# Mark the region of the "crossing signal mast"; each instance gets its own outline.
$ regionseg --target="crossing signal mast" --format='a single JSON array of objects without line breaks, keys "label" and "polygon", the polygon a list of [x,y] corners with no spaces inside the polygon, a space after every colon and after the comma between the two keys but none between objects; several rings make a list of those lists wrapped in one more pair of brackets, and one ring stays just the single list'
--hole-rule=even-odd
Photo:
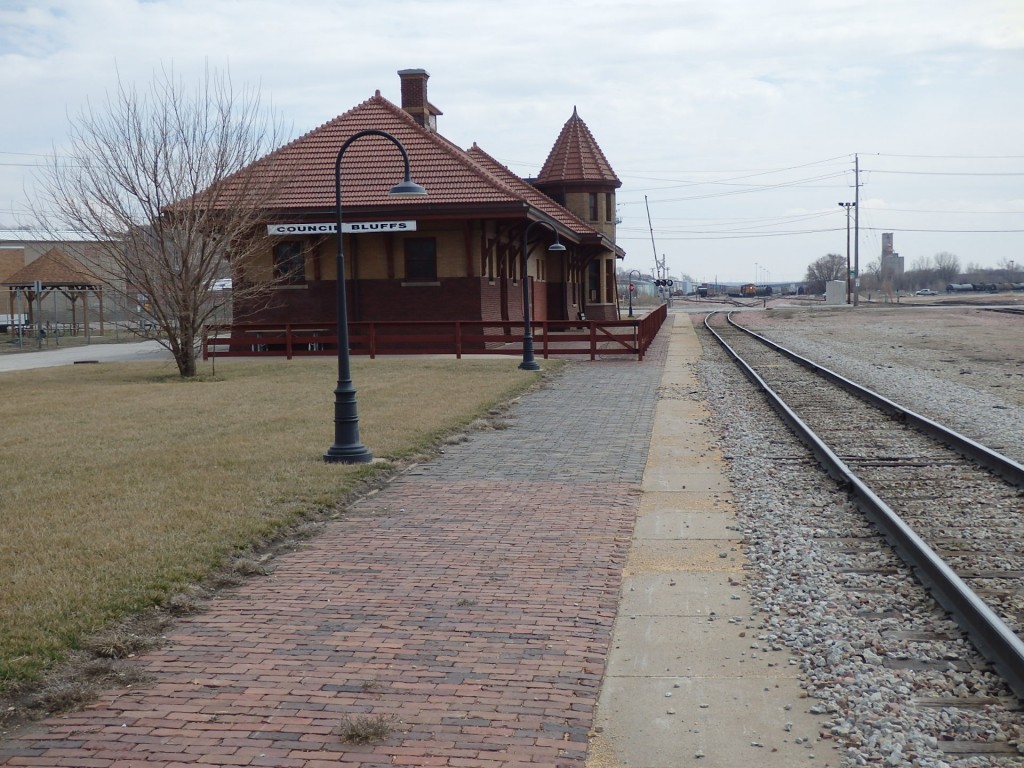
[{"label": "crossing signal mast", "polygon": [[654,256],[655,270],[655,284],[659,291],[659,295],[671,306],[671,291],[672,281],[668,276],[664,253],[659,261],[656,249],[647,197],[645,194],[645,206],[649,224],[649,228]]},{"label": "crossing signal mast", "polygon": [[673,285],[673,281],[668,277],[668,273],[665,262],[664,253],[660,261],[655,256],[656,272],[657,277],[654,282],[659,291],[659,293],[666,302],[671,306],[671,289]]}]

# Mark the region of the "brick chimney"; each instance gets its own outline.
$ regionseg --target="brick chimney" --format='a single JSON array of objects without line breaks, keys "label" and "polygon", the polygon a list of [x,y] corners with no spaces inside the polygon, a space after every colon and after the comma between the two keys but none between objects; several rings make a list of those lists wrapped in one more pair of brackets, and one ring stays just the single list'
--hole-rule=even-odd
[{"label": "brick chimney", "polygon": [[401,107],[412,116],[420,125],[429,130],[436,131],[436,115],[444,114],[427,100],[427,81],[430,75],[423,69],[407,69],[398,71],[401,82]]}]

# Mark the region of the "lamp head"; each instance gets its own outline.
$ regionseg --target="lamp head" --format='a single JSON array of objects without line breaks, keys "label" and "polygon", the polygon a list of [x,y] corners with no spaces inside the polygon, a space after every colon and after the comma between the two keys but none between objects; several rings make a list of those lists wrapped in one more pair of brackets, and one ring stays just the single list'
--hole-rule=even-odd
[{"label": "lamp head", "polygon": [[420,196],[427,195],[427,190],[422,186],[414,182],[408,178],[396,185],[388,192],[389,196],[406,197]]},{"label": "lamp head", "polygon": [[550,252],[564,252],[568,249],[561,243],[557,231],[555,231],[555,242],[548,246],[547,250]]}]

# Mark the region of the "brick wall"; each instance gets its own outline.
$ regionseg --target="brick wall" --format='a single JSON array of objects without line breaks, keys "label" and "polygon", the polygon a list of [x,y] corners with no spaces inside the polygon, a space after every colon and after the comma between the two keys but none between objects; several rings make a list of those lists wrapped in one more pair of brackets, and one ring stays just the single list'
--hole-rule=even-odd
[{"label": "brick wall", "polygon": [[[507,294],[507,312],[503,318],[515,323],[523,318],[522,283],[500,278],[490,281],[486,278],[472,277],[468,278],[441,278],[434,284],[411,284],[398,280],[362,280],[355,284],[349,281],[345,287],[350,319],[366,321],[479,320],[502,321],[502,283]],[[254,309],[238,305],[235,322],[294,323],[334,323],[336,283],[332,280],[308,282],[299,287],[273,290],[269,300]],[[534,282],[531,296],[533,320],[561,319],[549,315],[549,304],[556,308],[560,306],[557,298],[553,304],[548,292],[564,290],[563,285]]]},{"label": "brick wall", "polygon": [[[336,319],[336,282],[332,281],[310,281],[300,286],[272,290],[266,299],[257,299],[246,302],[235,298],[233,323],[323,323],[333,325]],[[347,294],[349,305],[351,309],[351,294]]]},{"label": "brick wall", "polygon": [[358,315],[355,319],[368,321],[381,320],[473,320],[480,319],[481,307],[481,282],[479,278],[441,278],[434,284],[412,284],[397,280],[382,280],[362,281],[359,288]]},{"label": "brick wall", "polygon": [[500,280],[497,279],[490,281],[485,278],[481,280],[481,320],[496,321],[502,319],[501,308],[501,293]]},{"label": "brick wall", "polygon": [[614,321],[620,319],[618,318],[615,305],[609,304],[591,304],[586,307],[585,311],[588,320],[603,321]]}]

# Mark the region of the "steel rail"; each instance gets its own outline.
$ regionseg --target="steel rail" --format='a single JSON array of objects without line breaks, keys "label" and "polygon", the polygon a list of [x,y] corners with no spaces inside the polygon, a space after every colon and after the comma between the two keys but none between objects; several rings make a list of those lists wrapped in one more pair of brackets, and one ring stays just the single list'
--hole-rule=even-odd
[{"label": "steel rail", "polygon": [[730,325],[789,358],[800,365],[833,382],[890,415],[903,424],[914,428],[947,445],[965,457],[970,459],[1001,477],[1010,484],[1024,488],[1024,466],[1017,462],[949,428],[915,412],[873,391],[861,386],[837,373],[806,358],[737,323],[730,312],[726,317]]},{"label": "steel rail", "polygon": [[[992,664],[1019,700],[1024,701],[1024,643],[960,577],[866,484],[845,464],[722,337],[711,327],[710,319],[716,312],[705,317],[704,326],[734,360],[748,378],[768,396],[770,404],[834,479],[847,488],[866,517],[876,526],[921,583],[962,629],[980,654]],[[880,400],[898,408],[896,404],[877,395]],[[815,371],[828,370],[809,362]],[[751,333],[735,323],[730,324],[746,333]],[[770,347],[782,352],[782,348],[770,342]]]}]

